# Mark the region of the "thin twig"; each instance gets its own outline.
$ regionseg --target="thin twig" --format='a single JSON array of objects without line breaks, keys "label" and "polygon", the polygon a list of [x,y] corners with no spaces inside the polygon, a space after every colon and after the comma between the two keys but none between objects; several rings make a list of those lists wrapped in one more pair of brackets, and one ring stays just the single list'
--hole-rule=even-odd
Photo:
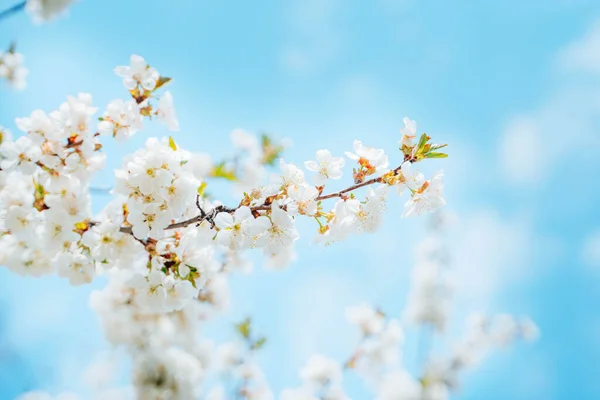
[{"label": "thin twig", "polygon": [[[200,224],[206,220],[211,223],[211,226],[214,227],[214,219],[218,213],[223,212],[232,213],[236,211],[240,206],[232,208],[221,205],[214,208],[210,212],[206,212],[199,206],[199,196],[197,196],[196,204],[200,211],[201,214],[189,219],[168,225],[164,230],[170,230],[184,228],[193,224]],[[380,176],[351,186],[340,191],[320,196],[316,198],[316,201],[324,200],[339,197],[343,197],[343,195],[363,187],[382,182],[384,176]],[[264,211],[270,209],[270,204],[263,204],[251,208],[252,211]],[[120,231],[124,233],[132,234],[132,228],[129,226],[120,227]],[[394,174],[398,174],[402,164],[393,170]],[[405,157],[404,162],[411,161],[409,162],[415,161],[410,158]],[[92,222],[92,226],[98,223],[96,222]]]},{"label": "thin twig", "polygon": [[24,9],[26,5],[27,1],[23,1],[23,2],[17,4],[1,12],[0,13],[0,20],[20,11]]}]

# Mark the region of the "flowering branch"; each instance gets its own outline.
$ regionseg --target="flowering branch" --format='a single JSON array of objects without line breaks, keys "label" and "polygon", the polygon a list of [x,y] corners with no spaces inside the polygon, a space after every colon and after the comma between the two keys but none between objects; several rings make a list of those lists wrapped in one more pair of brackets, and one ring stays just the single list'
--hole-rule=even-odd
[{"label": "flowering branch", "polygon": [[[201,213],[195,217],[182,221],[168,225],[164,230],[172,230],[186,227],[193,224],[200,224],[205,221],[212,221],[216,215],[221,212],[225,212],[231,214],[241,207],[241,206],[234,208],[223,206],[218,206],[207,213],[199,206],[197,201],[197,205]],[[353,185],[340,191],[316,197],[315,201],[320,201],[339,197],[343,198],[344,194],[352,192],[360,188],[378,183],[384,183],[384,175],[358,184]],[[249,208],[253,211],[266,211],[271,209],[271,203],[266,203]],[[132,233],[132,229],[128,226],[121,227],[121,232],[126,233]],[[395,176],[401,171],[401,166],[393,170],[393,175]],[[97,222],[93,222],[92,224],[97,224]]]},{"label": "flowering branch", "polygon": [[0,13],[0,20],[10,16],[12,14],[16,13],[25,9],[27,2],[28,1],[23,1],[20,3],[16,4],[13,6],[1,12]]},{"label": "flowering branch", "polygon": [[[304,170],[280,158],[284,146],[264,134],[259,138],[238,129],[230,134],[238,153],[231,162],[212,162],[210,155],[194,153],[181,149],[172,137],[147,139],[146,146],[125,159],[122,168],[115,171],[114,198],[96,219],[90,216],[90,183],[94,174],[104,167],[105,156],[100,139],[104,134],[122,142],[142,130],[146,121],[155,117],[173,131],[180,129],[172,95],[162,89],[173,80],[162,75],[141,57],[133,55],[129,65],[115,68],[130,96],[128,100],[112,100],[94,125],[96,109],[89,94],[70,97],[58,110],[48,114],[38,109],[28,117],[17,119],[17,127],[26,134],[13,141],[7,134],[0,146],[0,166],[6,187],[0,193],[0,263],[23,274],[36,275],[57,271],[75,284],[90,282],[102,270],[128,268],[137,263],[129,283],[138,295],[136,301],[155,312],[178,310],[198,295],[216,273],[212,259],[226,251],[235,260],[237,254],[248,248],[261,249],[269,262],[283,266],[295,258],[294,245],[299,236],[295,224],[298,218],[306,217],[318,223],[317,240],[328,244],[343,240],[352,232],[372,232],[378,228],[383,218],[389,187],[409,196],[403,216],[433,212],[445,204],[441,171],[428,180],[413,166],[425,158],[443,158],[447,155],[435,151],[445,146],[431,144],[429,136],[422,134],[417,141],[415,122],[405,119],[399,148],[403,161],[400,166],[390,170],[388,157],[384,150],[369,147],[356,140],[346,156],[356,163],[353,169],[354,184],[340,191],[323,194],[328,180],[342,178],[345,158],[335,157],[327,150],[317,150],[315,160],[305,161],[304,167],[313,174],[309,183]],[[233,182],[236,191],[245,193],[236,207],[229,207],[212,201],[205,192],[209,177]],[[280,170],[265,184],[266,167],[274,165],[278,158]],[[353,192],[368,187],[362,202]],[[338,199],[327,209],[323,200]]]}]

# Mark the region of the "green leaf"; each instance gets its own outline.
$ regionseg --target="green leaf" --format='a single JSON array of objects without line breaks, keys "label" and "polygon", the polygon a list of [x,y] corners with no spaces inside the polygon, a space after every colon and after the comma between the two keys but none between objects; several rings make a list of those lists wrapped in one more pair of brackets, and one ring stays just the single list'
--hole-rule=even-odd
[{"label": "green leaf", "polygon": [[447,158],[448,156],[447,154],[438,152],[430,152],[426,154],[425,153],[425,158]]},{"label": "green leaf", "polygon": [[270,137],[265,133],[262,133],[261,136],[261,140],[263,148],[266,147],[270,146],[272,142]]},{"label": "green leaf", "polygon": [[250,338],[251,332],[251,318],[247,318],[243,321],[235,325],[236,330],[246,339]]},{"label": "green leaf", "polygon": [[202,182],[202,184],[198,187],[197,192],[199,196],[203,197],[205,193],[205,190],[207,186],[207,184],[206,182]]},{"label": "green leaf", "polygon": [[169,84],[172,80],[172,79],[173,78],[160,76],[154,89],[155,90],[157,90],[162,87]]},{"label": "green leaf", "polygon": [[211,172],[211,176],[217,178],[222,178],[231,181],[236,181],[237,177],[234,170],[228,169],[227,169],[225,161],[220,163],[215,165],[212,170]]},{"label": "green leaf", "polygon": [[274,166],[275,162],[280,158],[282,153],[284,150],[284,146],[276,144],[267,133],[261,133],[261,141],[263,154],[262,163],[266,165]]},{"label": "green leaf", "polygon": [[420,151],[424,146],[430,139],[430,137],[426,135],[428,134],[423,133],[420,138],[419,140],[417,149]]},{"label": "green leaf", "polygon": [[173,138],[170,135],[169,140],[169,147],[174,151],[178,150],[177,149],[177,147]]},{"label": "green leaf", "polygon": [[257,340],[251,345],[251,350],[260,350],[265,344],[267,340],[266,337],[262,337]]},{"label": "green leaf", "polygon": [[11,42],[10,46],[7,52],[8,53],[14,53],[16,49],[16,41],[12,41],[14,42]]},{"label": "green leaf", "polygon": [[446,144],[432,144],[430,150],[432,151],[440,149],[449,146]]}]

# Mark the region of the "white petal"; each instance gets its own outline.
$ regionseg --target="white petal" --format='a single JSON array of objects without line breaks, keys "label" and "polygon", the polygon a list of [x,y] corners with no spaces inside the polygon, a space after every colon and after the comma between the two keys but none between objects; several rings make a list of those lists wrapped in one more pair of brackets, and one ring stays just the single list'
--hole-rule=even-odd
[{"label": "white petal", "polygon": [[225,229],[230,227],[233,226],[234,222],[233,218],[230,213],[224,212],[220,212],[222,213],[218,213],[214,220],[216,226],[220,229]]},{"label": "white petal", "polygon": [[309,171],[313,171],[315,172],[319,170],[319,165],[316,161],[312,160],[308,161],[305,161],[305,166]]},{"label": "white petal", "polygon": [[252,218],[252,213],[249,207],[245,206],[242,206],[235,211],[234,215],[235,217],[235,221],[238,222],[246,220],[250,218]]},{"label": "white petal", "polygon": [[326,162],[330,161],[332,157],[330,151],[328,150],[318,150],[316,153],[316,155],[317,161],[322,162]]}]

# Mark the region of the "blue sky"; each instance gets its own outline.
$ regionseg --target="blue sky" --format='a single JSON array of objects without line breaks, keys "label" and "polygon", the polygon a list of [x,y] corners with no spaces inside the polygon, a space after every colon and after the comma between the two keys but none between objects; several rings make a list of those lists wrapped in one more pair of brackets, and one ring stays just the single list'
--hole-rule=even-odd
[{"label": "blue sky", "polygon": [[[14,128],[14,118],[28,115],[35,109],[53,110],[69,95],[89,91],[99,107],[126,95],[112,68],[126,63],[131,53],[141,54],[162,73],[176,78],[171,88],[182,125],[176,140],[185,148],[217,154],[229,153],[227,134],[237,126],[253,131],[266,130],[295,143],[284,158],[297,163],[311,158],[319,147],[338,153],[350,149],[354,138],[394,151],[403,116],[408,116],[437,141],[450,143],[448,160],[435,160],[426,170],[445,168],[448,208],[457,213],[460,224],[449,240],[455,252],[455,269],[458,288],[454,333],[468,311],[501,312],[532,316],[542,328],[542,340],[496,353],[465,378],[456,399],[600,399],[596,363],[600,358],[600,258],[591,237],[600,230],[597,146],[600,142],[600,3],[591,0],[517,1],[297,0],[247,2],[82,0],[72,7],[68,16],[38,27],[22,14],[0,22],[0,48],[15,38],[30,70],[29,87],[22,93],[0,88],[0,124]],[[401,220],[401,201],[391,201],[387,221],[378,235],[358,237],[325,249],[310,244],[311,233],[303,229],[298,263],[280,273],[258,271],[234,278],[233,319],[250,313],[270,340],[261,360],[275,389],[297,385],[296,371],[310,354],[317,351],[342,359],[354,343],[343,320],[344,307],[364,301],[382,306],[390,314],[398,314],[405,303],[414,244],[423,238],[426,219]],[[1,268],[0,398],[10,398],[24,389],[80,389],[79,372],[104,345],[86,300],[91,287],[72,289],[58,278],[28,279],[16,277]],[[107,144],[108,169],[98,176],[98,185],[108,185],[123,156],[142,145],[148,135],[167,135],[160,126],[154,125],[123,146]],[[415,345],[409,334],[406,352],[409,358]],[[352,385],[354,398],[368,398]],[[0,10],[11,5],[13,1],[1,0]],[[94,206],[99,209],[105,198],[97,197]]]}]

